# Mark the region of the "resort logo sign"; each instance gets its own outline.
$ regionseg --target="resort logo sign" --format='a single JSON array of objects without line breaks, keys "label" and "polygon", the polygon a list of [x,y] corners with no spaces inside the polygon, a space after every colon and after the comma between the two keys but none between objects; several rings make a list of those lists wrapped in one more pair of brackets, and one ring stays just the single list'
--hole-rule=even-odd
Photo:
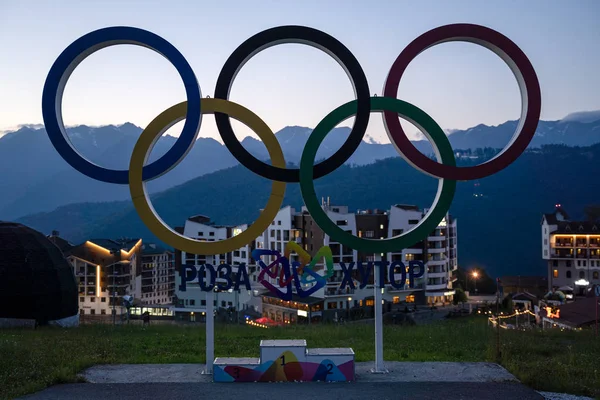
[{"label": "resort logo sign", "polygon": [[[321,247],[313,258],[297,243],[291,241],[287,244],[283,255],[277,250],[255,249],[251,254],[261,269],[257,281],[273,294],[283,300],[291,300],[294,293],[303,298],[308,297],[324,287],[328,279],[332,277],[334,272],[334,265],[331,249],[326,246]],[[371,276],[376,273],[380,273],[379,288],[383,288],[386,277],[393,288],[401,290],[414,288],[416,280],[424,276],[425,267],[422,261],[410,261],[408,267],[402,262],[373,261],[375,262],[364,262],[338,263],[344,276],[338,289],[362,289],[369,285]],[[234,274],[230,264],[221,264],[216,268],[210,264],[204,264],[198,267],[183,264],[179,272],[181,283],[178,290],[186,292],[188,283],[197,283],[202,291],[227,290],[241,291],[242,287],[246,290],[251,290],[246,264],[237,265],[238,272]],[[324,275],[319,274],[318,261],[324,259]],[[263,255],[276,258],[267,265],[262,259]],[[291,252],[296,252],[300,261],[290,261]],[[267,277],[274,279],[274,284]]]}]

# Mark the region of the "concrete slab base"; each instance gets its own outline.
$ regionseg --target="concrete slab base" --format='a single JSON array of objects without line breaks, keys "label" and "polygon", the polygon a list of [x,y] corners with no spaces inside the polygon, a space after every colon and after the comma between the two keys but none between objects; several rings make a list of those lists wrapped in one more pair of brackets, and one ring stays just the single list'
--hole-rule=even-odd
[{"label": "concrete slab base", "polygon": [[[505,382],[509,381],[518,382],[516,378],[505,369],[497,364],[477,362],[466,363],[456,362],[386,362],[385,367],[389,372],[385,374],[374,374],[370,371],[374,366],[374,362],[357,362],[356,367],[356,382]],[[185,383],[191,383],[212,382],[212,375],[206,375],[202,373],[206,366],[202,364],[125,364],[123,365],[103,365],[95,366],[84,371],[80,374],[87,382],[94,383],[156,383],[160,382]]]}]

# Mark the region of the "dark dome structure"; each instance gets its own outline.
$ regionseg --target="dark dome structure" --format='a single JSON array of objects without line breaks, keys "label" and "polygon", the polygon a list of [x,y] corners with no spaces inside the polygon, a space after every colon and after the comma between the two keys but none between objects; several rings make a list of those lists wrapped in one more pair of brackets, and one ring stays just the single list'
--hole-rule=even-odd
[{"label": "dark dome structure", "polygon": [[0,318],[29,319],[35,319],[38,324],[45,324],[52,321],[74,316],[78,314],[78,297],[77,284],[70,264],[59,249],[43,234],[21,224],[0,221]]}]

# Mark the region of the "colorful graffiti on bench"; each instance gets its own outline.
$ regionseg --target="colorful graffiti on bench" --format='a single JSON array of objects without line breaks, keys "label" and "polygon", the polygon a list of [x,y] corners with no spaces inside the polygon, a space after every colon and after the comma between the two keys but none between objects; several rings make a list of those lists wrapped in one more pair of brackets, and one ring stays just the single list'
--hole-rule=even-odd
[{"label": "colorful graffiti on bench", "polygon": [[292,351],[284,351],[277,359],[266,361],[254,367],[250,366],[233,365],[221,366],[215,363],[213,371],[214,382],[283,382],[306,381],[316,381],[345,382],[354,380],[354,356],[348,356],[346,361],[340,364],[328,358],[323,358],[321,362],[303,361],[299,361]]}]

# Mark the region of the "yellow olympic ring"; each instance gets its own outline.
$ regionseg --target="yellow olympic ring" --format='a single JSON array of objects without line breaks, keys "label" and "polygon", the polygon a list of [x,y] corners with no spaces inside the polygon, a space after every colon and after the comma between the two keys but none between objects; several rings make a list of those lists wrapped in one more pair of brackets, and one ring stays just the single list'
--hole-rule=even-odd
[{"label": "yellow olympic ring", "polygon": [[[199,241],[181,235],[172,229],[158,216],[151,203],[146,190],[146,185],[142,178],[143,167],[146,163],[155,143],[166,130],[178,122],[184,119],[187,111],[187,100],[164,111],[151,122],[142,133],[136,144],[130,161],[129,176],[129,184],[132,201],[140,217],[147,227],[161,240],[182,251],[194,254],[213,255],[227,253],[244,246],[261,235],[273,221],[280,209],[283,201],[286,183],[273,180],[271,194],[266,206],[256,221],[240,234],[228,239],[213,242]],[[266,146],[270,156],[273,166],[282,168],[286,166],[282,150],[274,134],[264,121],[251,111],[242,106],[228,100],[205,98],[201,100],[201,113],[205,114],[218,112],[226,114],[244,124],[254,131]]]}]

